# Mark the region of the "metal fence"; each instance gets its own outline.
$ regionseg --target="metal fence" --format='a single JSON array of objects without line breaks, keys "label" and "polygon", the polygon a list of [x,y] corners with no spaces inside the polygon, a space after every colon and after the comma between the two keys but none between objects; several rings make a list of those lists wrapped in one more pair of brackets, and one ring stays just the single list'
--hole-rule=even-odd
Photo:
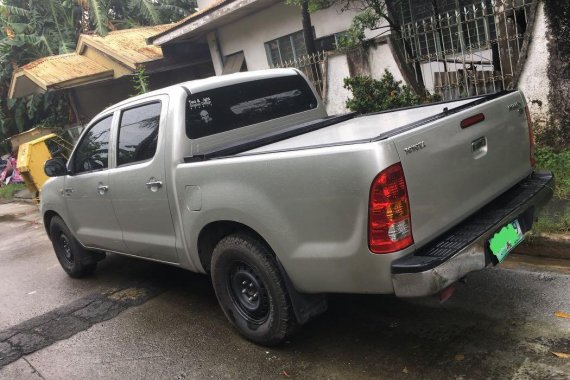
[{"label": "metal fence", "polygon": [[327,82],[326,84],[327,54],[323,50],[322,52],[318,52],[312,55],[305,55],[292,60],[286,61],[274,67],[279,68],[296,68],[303,72],[311,82],[312,82],[320,96],[324,98],[326,94],[326,90]]},{"label": "metal fence", "polygon": [[435,13],[437,8],[431,7],[432,15],[417,20],[413,17],[419,3],[430,4],[436,3],[424,1],[406,4],[406,11],[400,11],[401,27],[396,36],[401,43],[406,62],[413,70],[417,79],[429,91],[437,93],[447,100],[496,92],[514,85],[513,80],[517,68],[532,5],[536,0],[471,0],[467,6],[459,6],[463,2],[449,0],[445,3],[453,7],[445,12]]}]

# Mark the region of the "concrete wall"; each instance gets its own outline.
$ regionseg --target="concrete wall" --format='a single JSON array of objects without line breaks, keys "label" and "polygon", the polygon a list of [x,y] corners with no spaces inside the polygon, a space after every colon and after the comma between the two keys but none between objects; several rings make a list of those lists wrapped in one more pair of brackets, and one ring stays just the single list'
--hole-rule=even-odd
[{"label": "concrete wall", "polygon": [[549,56],[547,73],[550,80],[549,86],[550,90],[548,97],[549,105],[549,119],[545,125],[544,133],[538,135],[537,142],[566,150],[570,149],[570,32],[570,1],[544,1],[544,10],[547,26],[547,45]]},{"label": "concrete wall", "polygon": [[546,125],[549,120],[550,110],[548,98],[551,85],[548,75],[548,66],[550,58],[548,49],[547,26],[544,9],[544,3],[541,2],[538,6],[535,21],[532,39],[529,45],[528,56],[523,70],[519,79],[518,88],[524,92],[536,128],[540,129]]},{"label": "concrete wall", "polygon": [[399,68],[387,42],[382,42],[371,47],[368,52],[368,58],[371,76],[374,78],[380,79],[386,69],[393,74],[395,79],[405,83],[404,78]]},{"label": "concrete wall", "polygon": [[346,100],[350,97],[351,93],[347,90],[343,88],[343,79],[350,76],[350,73],[346,54],[335,54],[330,56],[329,55],[327,70],[327,91],[325,100],[327,113],[331,115],[349,112],[348,111],[345,106]]}]

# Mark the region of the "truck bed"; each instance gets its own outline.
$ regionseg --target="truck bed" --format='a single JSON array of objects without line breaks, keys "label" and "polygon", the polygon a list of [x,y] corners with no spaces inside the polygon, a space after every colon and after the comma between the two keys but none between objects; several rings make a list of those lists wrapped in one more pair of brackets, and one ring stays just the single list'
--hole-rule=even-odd
[{"label": "truck bed", "polygon": [[397,131],[403,127],[415,125],[422,121],[429,121],[436,117],[442,117],[446,116],[445,109],[449,112],[453,112],[463,106],[480,102],[484,98],[478,97],[449,102],[432,104],[387,111],[363,115],[310,132],[248,151],[248,153],[257,153],[304,148],[327,145],[347,144],[385,138],[392,132]]},{"label": "truck bed", "polygon": [[354,113],[336,115],[285,128],[277,132],[260,135],[252,139],[237,140],[228,145],[211,150],[202,151],[198,154],[185,157],[185,162],[192,162],[231,156],[238,154],[255,154],[279,151],[368,142],[374,140],[380,140],[427,123],[436,121],[452,114],[507,94],[509,92],[504,92],[485,96],[472,97],[450,102],[441,102],[373,113],[359,116]]}]

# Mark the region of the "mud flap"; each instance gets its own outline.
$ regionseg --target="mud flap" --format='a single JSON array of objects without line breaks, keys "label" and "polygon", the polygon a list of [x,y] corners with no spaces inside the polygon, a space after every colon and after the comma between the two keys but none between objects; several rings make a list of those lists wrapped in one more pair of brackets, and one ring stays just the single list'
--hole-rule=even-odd
[{"label": "mud flap", "polygon": [[304,325],[306,323],[312,318],[324,313],[328,308],[328,301],[326,295],[322,294],[309,294],[299,293],[295,288],[280,261],[276,258],[279,270],[285,282],[286,286],[294,311],[297,320],[300,325]]}]

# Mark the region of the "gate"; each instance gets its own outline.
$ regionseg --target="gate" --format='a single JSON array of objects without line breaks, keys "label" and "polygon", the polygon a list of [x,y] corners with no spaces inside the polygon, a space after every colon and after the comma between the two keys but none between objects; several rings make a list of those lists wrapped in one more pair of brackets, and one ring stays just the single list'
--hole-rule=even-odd
[{"label": "gate", "polygon": [[406,63],[412,68],[418,82],[423,83],[427,91],[439,94],[444,100],[491,93],[516,86],[514,78],[517,71],[532,6],[536,0],[444,0],[422,1],[402,0],[394,3],[394,10],[401,23],[401,27],[395,34],[401,44]]}]

